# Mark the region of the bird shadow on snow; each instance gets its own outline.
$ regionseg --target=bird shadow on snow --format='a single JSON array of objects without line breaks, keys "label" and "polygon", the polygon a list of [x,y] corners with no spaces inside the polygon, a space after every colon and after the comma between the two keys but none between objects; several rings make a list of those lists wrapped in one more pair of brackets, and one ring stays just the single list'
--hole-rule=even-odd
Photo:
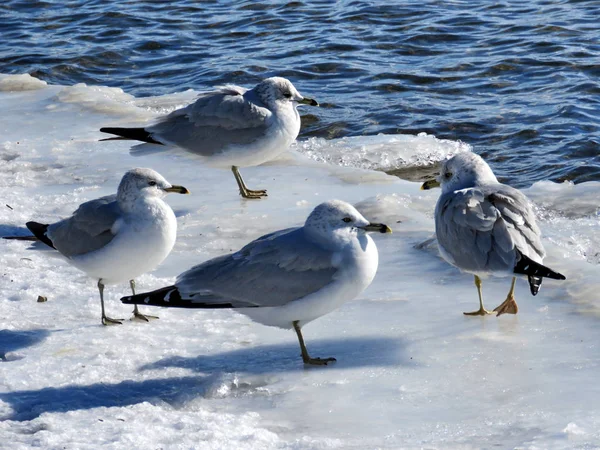
[{"label": "bird shadow on snow", "polygon": [[[237,375],[230,373],[269,374],[300,371],[303,367],[297,345],[290,343],[247,348],[212,355],[189,358],[172,357],[142,367],[141,370],[155,370],[173,367],[184,367],[203,374],[201,375],[151,379],[139,381],[128,380],[117,383],[99,383],[83,386],[73,385],[56,388],[51,387],[35,390],[0,393],[0,400],[9,404],[12,410],[0,416],[0,420],[30,421],[44,413],[56,413],[105,407],[122,407],[147,402],[157,405],[166,403],[175,408],[181,408],[198,397],[209,398],[222,396],[223,387],[232,396],[248,395],[257,390],[267,382],[262,375],[255,379],[251,377],[240,382]],[[348,339],[332,339],[312,342],[311,350],[316,355],[338,357],[338,362],[325,367],[311,367],[306,370],[318,370],[333,371],[341,369],[380,366],[415,365],[403,354],[404,345],[401,339],[380,337],[356,337]]]},{"label": "bird shadow on snow", "polygon": [[189,376],[138,381],[128,380],[113,384],[107,383],[97,383],[89,385],[72,385],[56,388],[51,387],[35,390],[0,393],[0,400],[11,405],[12,412],[0,415],[0,420],[30,421],[45,413],[61,413],[78,410],[84,410],[103,407],[123,407],[148,402],[155,404],[167,403],[174,407],[178,407],[199,396],[206,396],[214,382],[209,377]]},{"label": "bird shadow on snow", "polygon": [[0,224],[0,237],[11,236],[32,236],[32,233],[25,227],[6,224]]},{"label": "bird shadow on snow", "polygon": [[[25,227],[16,226],[14,225],[0,224],[0,238],[13,237],[33,237],[32,233]],[[55,249],[37,240],[27,240],[22,242],[26,250],[45,251],[43,252],[54,254],[58,256],[60,255]]]},{"label": "bird shadow on snow", "polygon": [[[140,370],[154,370],[172,367],[183,368],[204,373],[217,371],[240,372],[255,374],[278,373],[290,371],[297,371],[303,367],[298,343],[294,341],[287,343],[248,347],[220,353],[190,357],[175,356],[167,358],[142,366]],[[364,336],[341,339],[331,339],[313,340],[308,343],[308,349],[312,357],[335,357],[337,361],[326,366],[305,366],[307,370],[324,370],[347,369],[374,366],[414,365],[413,361],[407,358],[403,351],[406,346],[399,337],[382,337]]]},{"label": "bird shadow on snow", "polygon": [[9,362],[20,358],[14,358],[7,354],[11,352],[35,345],[43,341],[50,333],[50,331],[45,329],[36,329],[34,330],[21,331],[15,330],[0,330],[0,361]]}]

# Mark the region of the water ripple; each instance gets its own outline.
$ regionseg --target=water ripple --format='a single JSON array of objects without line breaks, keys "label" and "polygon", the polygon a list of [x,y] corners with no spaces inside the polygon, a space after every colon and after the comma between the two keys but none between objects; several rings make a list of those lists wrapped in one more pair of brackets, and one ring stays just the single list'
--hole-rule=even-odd
[{"label": "water ripple", "polygon": [[68,85],[81,82],[119,87],[139,97],[193,89],[200,90],[228,82],[251,86],[264,77],[275,75],[287,76],[304,92],[328,106],[303,117],[302,137],[316,136],[328,138],[379,133],[416,134],[423,131],[443,139],[462,140],[490,159],[502,178],[521,186],[542,179],[585,181],[600,180],[599,120],[600,116],[600,49],[598,24],[600,2],[568,0],[533,0],[527,3],[511,2],[412,0],[393,5],[389,2],[353,0],[335,3],[323,0],[288,1],[284,2],[214,0],[191,4],[183,0],[164,2],[149,0],[72,0],[62,3],[51,1],[4,0],[0,5],[3,38],[0,44],[0,73],[29,73],[50,83]]}]

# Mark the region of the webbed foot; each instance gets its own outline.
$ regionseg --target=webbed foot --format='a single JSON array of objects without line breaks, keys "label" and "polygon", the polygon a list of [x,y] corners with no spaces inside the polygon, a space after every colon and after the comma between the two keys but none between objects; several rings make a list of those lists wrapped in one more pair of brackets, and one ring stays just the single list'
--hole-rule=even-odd
[{"label": "webbed foot", "polygon": [[102,319],[102,324],[106,326],[113,325],[121,325],[124,319],[114,319],[107,316],[103,316]]},{"label": "webbed foot", "polygon": [[328,363],[332,362],[336,362],[336,358],[331,357],[327,358],[314,358],[310,357],[306,358],[303,357],[303,360],[304,364],[311,365],[328,365]]},{"label": "webbed foot", "polygon": [[497,312],[497,316],[499,316],[503,314],[517,314],[518,312],[518,306],[514,298],[515,297],[508,297],[504,302],[494,309],[495,312]]},{"label": "webbed foot", "polygon": [[495,310],[493,311],[489,311],[482,307],[480,307],[480,309],[476,311],[470,312],[463,312],[464,315],[471,316],[483,316],[488,315],[495,314]]}]

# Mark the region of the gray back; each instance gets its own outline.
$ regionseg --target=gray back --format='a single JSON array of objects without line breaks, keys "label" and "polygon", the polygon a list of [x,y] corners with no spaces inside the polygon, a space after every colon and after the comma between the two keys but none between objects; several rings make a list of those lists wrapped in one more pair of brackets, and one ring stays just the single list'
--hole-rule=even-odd
[{"label": "gray back", "polygon": [[528,200],[521,192],[502,183],[476,188],[465,189],[442,195],[438,201],[435,217],[437,238],[440,245],[447,254],[453,258],[452,263],[461,269],[473,272],[498,271],[512,270],[518,258],[516,250],[539,262],[544,257],[544,250],[541,242],[540,231],[537,226],[534,213]]},{"label": "gray back", "polygon": [[176,283],[182,298],[208,304],[230,303],[235,307],[280,306],[314,293],[333,281],[337,268],[332,265],[332,253],[318,246],[306,238],[303,228],[291,228],[266,235],[252,242],[237,252],[210,260],[191,269],[180,276]]},{"label": "gray back", "polygon": [[121,211],[116,200],[116,194],[82,203],[72,216],[50,225],[46,234],[60,253],[68,257],[82,255],[100,249],[110,242],[114,237],[111,229],[116,220],[122,215]]},{"label": "gray back", "polygon": [[173,144],[199,155],[210,156],[223,151],[234,145],[249,145],[265,135],[267,127],[266,121],[271,114],[254,92],[234,87],[201,94],[195,102],[168,115],[157,124],[147,128],[152,135],[162,142]]}]

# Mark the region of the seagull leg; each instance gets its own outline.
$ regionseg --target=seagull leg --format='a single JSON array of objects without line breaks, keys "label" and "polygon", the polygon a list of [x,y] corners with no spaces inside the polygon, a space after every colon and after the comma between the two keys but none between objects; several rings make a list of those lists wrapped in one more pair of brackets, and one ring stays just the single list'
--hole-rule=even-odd
[{"label": "seagull leg", "polygon": [[98,282],[98,287],[100,295],[101,304],[102,318],[101,320],[103,325],[107,325],[122,324],[122,319],[113,319],[107,316],[106,316],[105,312],[103,295],[104,287],[104,283],[103,285],[102,280],[101,278]]},{"label": "seagull leg", "polygon": [[304,364],[317,365],[326,365],[330,362],[334,362],[337,360],[333,357],[327,358],[311,358],[308,353],[304,341],[298,321],[294,321],[293,326],[297,334],[301,350],[303,360]]},{"label": "seagull leg", "polygon": [[484,308],[483,304],[482,289],[481,290],[482,283],[480,278],[476,275],[474,277],[474,281],[478,291],[480,306],[479,310],[472,312],[465,312],[463,313],[464,315],[475,316],[479,315],[483,316],[494,313],[493,311],[489,311]]},{"label": "seagull leg", "polygon": [[[149,322],[150,319],[157,319],[160,317],[149,315],[145,315],[139,312],[137,303],[136,305],[135,303],[134,307],[132,320],[137,320],[142,321]],[[132,278],[132,280],[130,280],[130,285],[132,292],[133,295],[136,295],[135,290],[135,282]]]},{"label": "seagull leg", "polygon": [[230,166],[233,173],[239,188],[240,195],[244,198],[251,199],[259,199],[267,196],[267,190],[251,190],[247,188],[237,166]]},{"label": "seagull leg", "polygon": [[506,313],[511,314],[517,314],[518,310],[518,306],[515,300],[514,295],[515,284],[516,282],[516,277],[513,277],[512,280],[511,287],[507,296],[506,300],[500,305],[493,310],[497,312],[497,316],[499,316]]}]

